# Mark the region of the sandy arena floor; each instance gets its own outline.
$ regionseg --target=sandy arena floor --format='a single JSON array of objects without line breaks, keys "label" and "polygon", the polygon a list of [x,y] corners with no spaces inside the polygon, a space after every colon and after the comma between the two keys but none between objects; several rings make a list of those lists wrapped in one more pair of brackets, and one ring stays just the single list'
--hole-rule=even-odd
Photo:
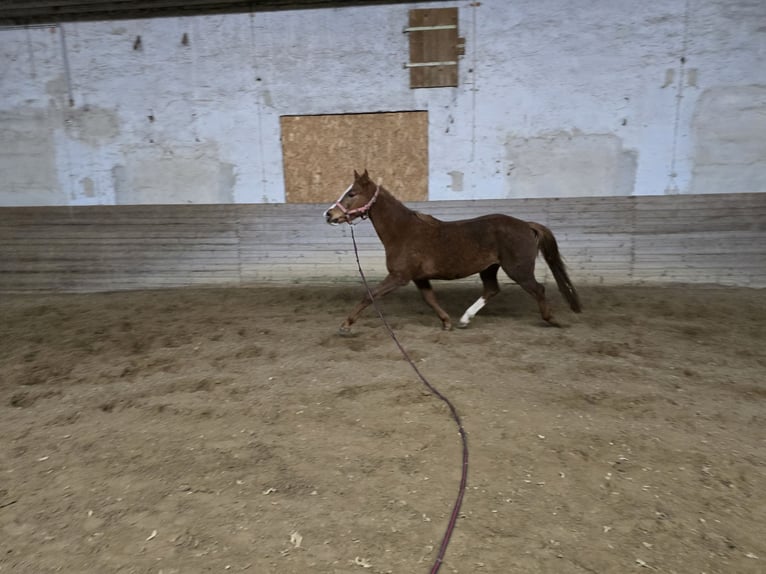
[{"label": "sandy arena floor", "polygon": [[[460,468],[460,440],[446,407],[422,387],[371,309],[364,314],[350,339],[336,336],[336,329],[363,291],[359,285],[163,291],[81,295],[4,295],[0,305],[0,573],[162,573],[244,572],[258,574],[429,573],[457,491]],[[445,333],[413,287],[391,294],[382,305],[401,341],[430,381],[453,401],[463,418],[470,446],[469,484],[461,515],[441,573],[556,574],[651,572],[687,574],[766,573],[766,290],[673,287],[581,288],[585,313],[572,315],[551,285],[547,287],[565,329],[544,327],[532,299],[515,286],[506,286],[468,328]],[[455,321],[479,293],[477,285],[440,283],[435,289]]]}]

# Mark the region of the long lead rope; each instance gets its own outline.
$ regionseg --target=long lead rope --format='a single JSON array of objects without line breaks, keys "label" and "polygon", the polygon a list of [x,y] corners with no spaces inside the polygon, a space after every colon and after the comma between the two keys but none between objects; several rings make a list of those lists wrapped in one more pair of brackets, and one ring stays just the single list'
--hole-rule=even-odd
[{"label": "long lead rope", "polygon": [[377,313],[389,334],[402,354],[424,385],[435,395],[447,405],[458,428],[462,444],[462,464],[461,479],[457,496],[435,561],[429,574],[436,574],[441,567],[445,553],[455,527],[466,489],[468,469],[468,453],[467,436],[458,413],[452,402],[432,385],[420,371],[410,356],[401,344],[390,325],[384,316],[377,302],[373,296],[360,263],[353,225],[350,226],[355,256],[359,272],[371,301]]}]

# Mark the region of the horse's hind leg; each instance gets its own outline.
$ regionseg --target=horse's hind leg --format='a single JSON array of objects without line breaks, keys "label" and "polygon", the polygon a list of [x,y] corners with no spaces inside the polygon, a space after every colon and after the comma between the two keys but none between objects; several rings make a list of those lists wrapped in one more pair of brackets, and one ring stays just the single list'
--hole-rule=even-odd
[{"label": "horse's hind leg", "polygon": [[[356,321],[361,312],[365,309],[372,303],[373,299],[377,299],[406,284],[408,282],[389,274],[379,284],[372,288],[356,306],[349,315],[339,329],[340,335],[348,335],[352,324]],[[372,293],[372,299],[370,296]]]},{"label": "horse's hind leg", "polygon": [[484,287],[482,296],[477,299],[464,313],[460,319],[459,324],[460,329],[468,326],[473,317],[481,310],[489,299],[498,293],[500,289],[497,279],[497,274],[499,267],[497,263],[480,272],[480,276]]},{"label": "horse's hind leg", "polygon": [[534,264],[529,268],[519,269],[521,268],[504,269],[508,276],[534,297],[537,302],[542,318],[548,323],[553,326],[560,326],[553,316],[549,305],[545,296],[545,287],[534,278]]},{"label": "horse's hind leg", "polygon": [[520,282],[518,282],[521,287],[536,299],[542,318],[548,323],[553,326],[559,327],[560,325],[553,317],[550,307],[545,296],[545,287],[533,278]]},{"label": "horse's hind leg", "polygon": [[442,326],[444,330],[451,330],[452,326],[451,321],[449,316],[438,303],[434,292],[429,280],[414,280],[415,285],[417,286],[424,300],[436,313],[442,321]]}]

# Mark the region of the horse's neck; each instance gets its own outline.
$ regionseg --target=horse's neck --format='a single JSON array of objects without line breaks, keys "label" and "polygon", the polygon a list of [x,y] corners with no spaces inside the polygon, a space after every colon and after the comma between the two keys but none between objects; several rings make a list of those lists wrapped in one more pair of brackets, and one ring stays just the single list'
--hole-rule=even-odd
[{"label": "horse's neck", "polygon": [[406,234],[415,223],[416,213],[407,207],[386,190],[381,188],[379,196],[374,206],[370,211],[370,218],[377,233],[384,245],[389,241]]}]

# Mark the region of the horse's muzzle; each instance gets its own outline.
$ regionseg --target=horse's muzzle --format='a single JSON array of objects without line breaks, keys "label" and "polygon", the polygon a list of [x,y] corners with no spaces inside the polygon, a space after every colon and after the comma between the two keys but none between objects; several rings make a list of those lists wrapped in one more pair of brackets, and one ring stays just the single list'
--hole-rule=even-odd
[{"label": "horse's muzzle", "polygon": [[331,225],[338,225],[345,221],[345,215],[341,213],[340,215],[336,215],[332,213],[333,209],[332,208],[327,210],[324,214],[327,223]]}]

